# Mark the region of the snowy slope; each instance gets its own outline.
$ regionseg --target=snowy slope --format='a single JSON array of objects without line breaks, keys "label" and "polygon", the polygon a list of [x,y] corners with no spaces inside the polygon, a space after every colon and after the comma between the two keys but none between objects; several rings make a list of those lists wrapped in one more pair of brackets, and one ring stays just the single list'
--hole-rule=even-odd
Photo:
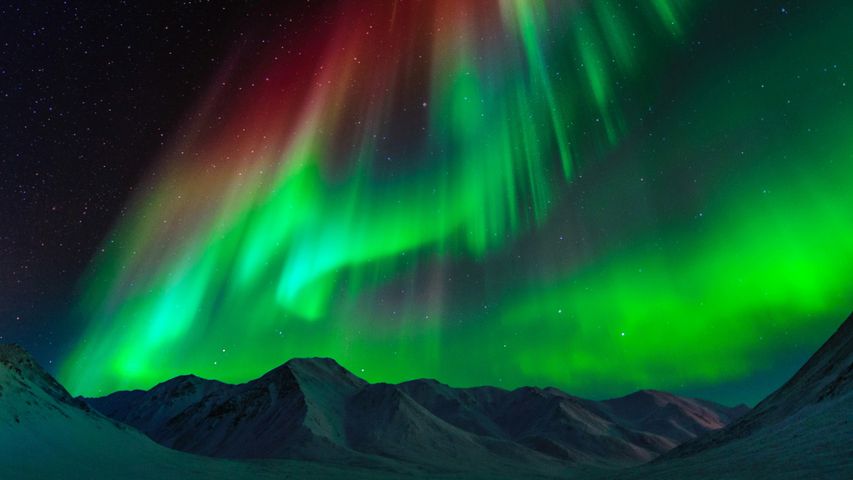
[{"label": "snowy slope", "polygon": [[688,478],[718,478],[751,480],[770,479],[853,479],[853,314],[789,381],[758,404],[754,409],[724,429],[712,432],[675,449],[648,465],[624,471],[615,476],[610,472],[601,478],[666,480]]},{"label": "snowy slope", "polygon": [[109,402],[99,403],[97,398],[87,401],[103,414],[113,419],[129,425],[146,424],[152,429],[161,429],[172,418],[225,384],[219,382],[200,378],[193,375],[183,375],[159,384],[147,392],[140,390],[118,392]]},{"label": "snowy slope", "polygon": [[381,383],[365,386],[348,403],[347,430],[348,443],[352,449],[430,467],[436,471],[456,469],[497,472],[504,472],[509,470],[548,473],[555,473],[565,470],[565,465],[555,459],[508,440],[479,435],[459,428],[439,418],[402,390],[399,386]]},{"label": "snowy slope", "polygon": [[[417,380],[403,383],[399,387],[436,416],[457,427],[481,435],[513,441],[535,451],[575,464],[626,465],[647,461],[680,443],[710,430],[721,427],[740,415],[746,407],[733,409],[708,402],[680,397],[654,391],[655,402],[645,400],[651,393],[641,392],[617,399],[599,402],[582,399],[553,388],[544,389],[527,387],[509,391],[491,387],[456,389],[432,380]],[[675,424],[680,428],[665,428]]]},{"label": "snowy slope", "polygon": [[[853,402],[853,319],[853,314],[839,328],[836,332],[804,365],[790,380],[759,403],[755,408],[728,427],[698,440],[684,445],[667,455],[668,459],[687,456],[717,447],[741,438],[745,438],[757,432],[790,423],[806,414],[815,414],[826,408],[843,408]],[[853,433],[853,428],[848,427],[849,433]]]},{"label": "snowy slope", "polygon": [[[177,400],[157,394],[176,379],[154,387],[128,410],[123,393],[91,401],[93,406],[142,430],[161,444],[177,449],[206,455],[230,458],[332,458],[349,456],[347,449],[340,446],[344,443],[343,411],[346,399],[365,383],[328,359],[305,359],[290,361],[254,381],[239,385],[229,385],[201,379],[191,395],[181,395]],[[160,417],[154,414],[163,411],[160,404],[169,399],[173,405],[181,404],[182,408],[171,410],[169,417]]]},{"label": "snowy slope", "polygon": [[86,404],[74,398],[48,374],[42,370],[24,350],[15,345],[0,345],[0,478],[9,480],[135,479],[278,479],[285,478],[342,480],[411,478],[412,474],[404,469],[367,470],[355,467],[345,468],[298,461],[239,462],[191,455],[162,447],[134,429],[107,418],[89,408]]}]

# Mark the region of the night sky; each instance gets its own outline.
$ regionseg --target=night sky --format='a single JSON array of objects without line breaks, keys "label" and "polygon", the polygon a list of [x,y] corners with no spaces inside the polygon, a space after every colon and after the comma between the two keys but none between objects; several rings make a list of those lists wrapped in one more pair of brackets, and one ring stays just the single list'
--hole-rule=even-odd
[{"label": "night sky", "polygon": [[440,1],[347,2],[188,4],[165,9],[123,3],[2,6],[0,97],[2,152],[0,260],[0,341],[22,343],[75,394],[104,394],[119,388],[145,388],[183,372],[234,382],[253,378],[294,356],[330,356],[371,382],[431,377],[456,385],[553,385],[582,396],[601,398],[650,387],[732,403],[755,402],[783,382],[853,309],[853,79],[849,2],[562,1],[542,2]]},{"label": "night sky", "polygon": [[[236,41],[244,43],[248,24],[267,21],[267,14],[250,6],[256,2],[190,2],[172,5],[139,5],[135,2],[22,2],[0,5],[4,26],[0,31],[0,111],[5,120],[0,126],[3,147],[0,213],[5,227],[0,237],[2,300],[0,304],[0,341],[14,341],[26,346],[45,366],[60,359],[74,341],[80,327],[68,323],[69,311],[75,300],[77,282],[111,228],[125,210],[124,205],[176,129]],[[281,18],[288,23],[303,22],[310,10],[295,8]]]}]

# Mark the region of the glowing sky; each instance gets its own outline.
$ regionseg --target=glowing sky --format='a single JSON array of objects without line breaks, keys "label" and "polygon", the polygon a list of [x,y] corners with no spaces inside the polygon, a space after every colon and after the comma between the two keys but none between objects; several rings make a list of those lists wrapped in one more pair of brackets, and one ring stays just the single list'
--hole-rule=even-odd
[{"label": "glowing sky", "polygon": [[816,347],[853,307],[853,89],[853,59],[845,47],[853,37],[839,15],[774,10],[781,27],[729,38],[739,25],[716,11],[724,7],[700,1],[435,1],[427,2],[342,2],[329,5],[332,21],[294,37],[266,28],[250,33],[267,39],[261,52],[237,46],[109,238],[83,281],[79,306],[80,340],[63,365],[59,378],[77,395],[148,386],[183,372],[228,381],[246,381],[294,356],[330,356],[370,381],[394,381],[430,376],[457,385],[554,385],[587,397],[618,395],[639,388],[714,392],[715,398],[752,400],[769,387],[753,380],[774,371],[790,372],[791,362]]}]

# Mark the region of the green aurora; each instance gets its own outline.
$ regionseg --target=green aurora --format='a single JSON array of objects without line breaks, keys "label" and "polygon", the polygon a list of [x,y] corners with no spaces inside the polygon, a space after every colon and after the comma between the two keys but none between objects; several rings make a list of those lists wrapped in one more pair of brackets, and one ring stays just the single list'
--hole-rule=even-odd
[{"label": "green aurora", "polygon": [[589,2],[377,2],[366,7],[342,1],[340,20],[303,48],[309,60],[279,58],[276,44],[260,55],[238,49],[115,230],[83,281],[80,305],[81,339],[61,367],[60,380],[75,394],[95,395],[126,388],[144,388],[184,372],[235,383],[253,378],[294,356],[330,356],[369,381],[398,381],[427,376],[455,385],[554,385],[581,396],[608,397],[647,387],[706,396],[723,401],[755,401],[790,373],[853,309],[853,82],[853,30],[847,28],[853,9],[845,2],[772,10],[733,1]]}]

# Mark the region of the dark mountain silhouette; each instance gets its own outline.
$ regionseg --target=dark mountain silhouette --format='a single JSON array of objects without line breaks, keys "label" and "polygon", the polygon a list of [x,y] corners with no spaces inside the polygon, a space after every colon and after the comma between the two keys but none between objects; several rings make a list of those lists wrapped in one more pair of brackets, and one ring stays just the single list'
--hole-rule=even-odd
[{"label": "dark mountain silhouette", "polygon": [[[294,460],[274,460],[263,462],[242,462],[192,455],[163,447],[132,427],[103,416],[79,399],[75,399],[51,376],[47,373],[19,345],[0,345],[0,478],[14,480],[138,479],[179,480],[241,479],[264,480],[295,478],[306,480],[375,480],[408,478],[419,473],[400,464],[374,462],[368,470],[355,465],[337,466]],[[182,410],[222,384],[186,375],[166,382],[149,392],[123,392],[113,398],[119,411],[123,405],[142,400],[146,402],[147,420],[156,425],[173,416],[174,411]],[[517,471],[502,475],[476,476],[471,478],[515,478]]]},{"label": "dark mountain silhouette", "polygon": [[293,458],[340,462],[400,461],[438,470],[465,467],[494,469],[528,467],[549,472],[571,465],[625,466],[643,463],[702,433],[725,426],[744,412],[745,407],[733,408],[659,392],[646,391],[603,402],[580,399],[553,388],[521,388],[510,391],[492,387],[454,388],[433,380],[417,380],[395,385],[366,383],[329,358],[294,359],[255,380],[237,386],[185,376],[167,381],[147,391],[122,392],[87,400],[99,412],[138,428],[163,445],[183,451],[226,458]]},{"label": "dark mountain silhouette", "polygon": [[650,390],[643,390],[618,399],[609,400],[604,402],[622,422],[639,430],[650,432],[674,440],[679,443],[698,437],[710,431],[721,429],[750,410],[745,404],[730,408],[708,401],[676,396],[665,392]]}]

